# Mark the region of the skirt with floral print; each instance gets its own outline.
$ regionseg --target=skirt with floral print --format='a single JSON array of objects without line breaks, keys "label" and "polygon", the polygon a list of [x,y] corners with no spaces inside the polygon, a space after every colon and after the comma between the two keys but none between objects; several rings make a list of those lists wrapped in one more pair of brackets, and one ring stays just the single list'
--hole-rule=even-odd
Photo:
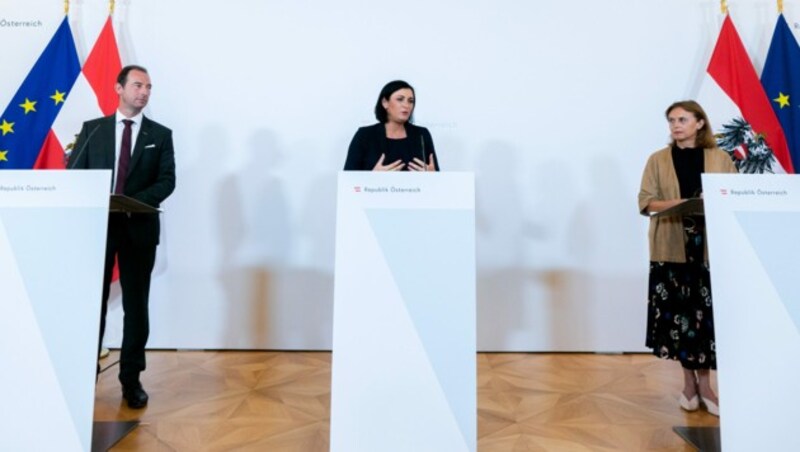
[{"label": "skirt with floral print", "polygon": [[650,262],[648,315],[646,345],[653,350],[654,355],[667,359],[679,360],[686,369],[716,369],[715,341],[709,269],[708,264],[703,261],[704,237],[701,218],[697,221],[685,222],[687,263],[661,262]]}]

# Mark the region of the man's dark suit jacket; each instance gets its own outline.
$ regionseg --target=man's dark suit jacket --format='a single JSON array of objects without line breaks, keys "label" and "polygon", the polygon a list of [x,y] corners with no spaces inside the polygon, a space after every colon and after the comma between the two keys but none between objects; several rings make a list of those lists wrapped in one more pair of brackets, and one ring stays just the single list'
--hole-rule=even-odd
[{"label": "man's dark suit jacket", "polygon": [[[171,130],[143,116],[136,142],[132,155],[124,190],[125,195],[157,208],[175,189],[175,170],[174,151]],[[86,121],[76,142],[67,167],[71,169],[114,169],[116,154],[116,130],[115,115]],[[139,214],[133,216],[125,223],[127,228],[126,235],[131,242],[139,246],[154,246],[158,244],[160,229],[159,214]]]}]

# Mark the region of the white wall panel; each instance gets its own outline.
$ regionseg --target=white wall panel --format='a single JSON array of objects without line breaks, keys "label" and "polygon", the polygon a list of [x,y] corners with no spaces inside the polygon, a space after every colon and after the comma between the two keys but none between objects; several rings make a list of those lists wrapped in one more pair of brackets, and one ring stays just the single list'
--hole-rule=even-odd
[{"label": "white wall panel", "polygon": [[[694,97],[721,20],[718,0],[479,2],[475,1],[337,2],[239,0],[230,2],[137,0],[117,2],[116,25],[126,61],[148,66],[155,86],[148,114],[174,129],[178,170],[177,190],[164,206],[164,235],[152,296],[152,347],[219,348],[329,349],[331,345],[335,195],[335,172],[342,167],[349,142],[357,127],[373,122],[371,109],[384,82],[404,78],[417,87],[417,123],[430,128],[444,169],[476,173],[478,288],[478,345],[481,350],[643,350],[647,280],[646,220],[638,216],[635,199],[646,156],[669,141],[663,110],[674,100]],[[0,27],[5,69],[0,72],[0,105],[5,106],[62,18],[61,3],[42,0],[4,0],[0,19],[37,19],[44,25],[37,28]],[[775,1],[743,0],[730,4],[732,16],[759,70],[776,20]],[[85,55],[107,15],[106,0],[73,1],[72,19]],[[800,20],[800,3],[785,2],[790,25]],[[111,321],[108,340],[119,341],[118,320]],[[118,299],[110,312],[119,319]]]}]

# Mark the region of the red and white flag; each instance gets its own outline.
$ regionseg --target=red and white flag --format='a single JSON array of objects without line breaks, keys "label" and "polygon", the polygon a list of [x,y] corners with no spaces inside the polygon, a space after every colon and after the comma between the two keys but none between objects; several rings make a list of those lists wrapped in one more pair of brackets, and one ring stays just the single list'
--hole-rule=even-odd
[{"label": "red and white flag", "polygon": [[[53,124],[52,131],[47,139],[45,147],[48,151],[48,156],[53,161],[57,154],[62,162],[60,167],[63,168],[67,153],[72,152],[72,147],[85,121],[113,114],[117,109],[119,98],[115,90],[116,77],[121,70],[121,61],[112,22],[113,17],[109,16],[83,66],[68,99]],[[118,280],[118,268],[115,264],[112,280]]]},{"label": "red and white flag", "polygon": [[735,159],[741,173],[761,173],[768,172],[779,173],[794,172],[784,133],[730,16],[726,15],[706,72],[697,100],[705,109],[713,127],[719,146],[730,153]]},{"label": "red and white flag", "polygon": [[60,112],[53,125],[53,133],[48,139],[49,143],[51,137],[55,138],[50,144],[50,151],[63,159],[65,148],[74,144],[84,121],[112,114],[117,110],[118,98],[115,89],[116,78],[121,69],[121,61],[112,22],[113,17],[109,16],[102,29],[73,87],[71,94]]}]

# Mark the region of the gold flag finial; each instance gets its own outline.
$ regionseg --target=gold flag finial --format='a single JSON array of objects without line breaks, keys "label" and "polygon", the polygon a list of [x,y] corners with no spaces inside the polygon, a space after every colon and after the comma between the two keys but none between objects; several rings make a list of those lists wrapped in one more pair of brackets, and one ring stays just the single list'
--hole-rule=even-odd
[{"label": "gold flag finial", "polygon": [[115,6],[115,0],[110,0],[109,3],[109,14],[112,15],[114,14]]},{"label": "gold flag finial", "polygon": [[777,0],[777,5],[779,14],[782,14],[783,12],[783,0]]},{"label": "gold flag finial", "polygon": [[64,3],[64,11],[65,15],[68,15],[69,11],[69,0],[65,0]]},{"label": "gold flag finial", "polygon": [[728,10],[727,1],[725,0],[721,0],[721,1],[720,5],[722,14],[726,15],[727,13],[728,15]]}]

